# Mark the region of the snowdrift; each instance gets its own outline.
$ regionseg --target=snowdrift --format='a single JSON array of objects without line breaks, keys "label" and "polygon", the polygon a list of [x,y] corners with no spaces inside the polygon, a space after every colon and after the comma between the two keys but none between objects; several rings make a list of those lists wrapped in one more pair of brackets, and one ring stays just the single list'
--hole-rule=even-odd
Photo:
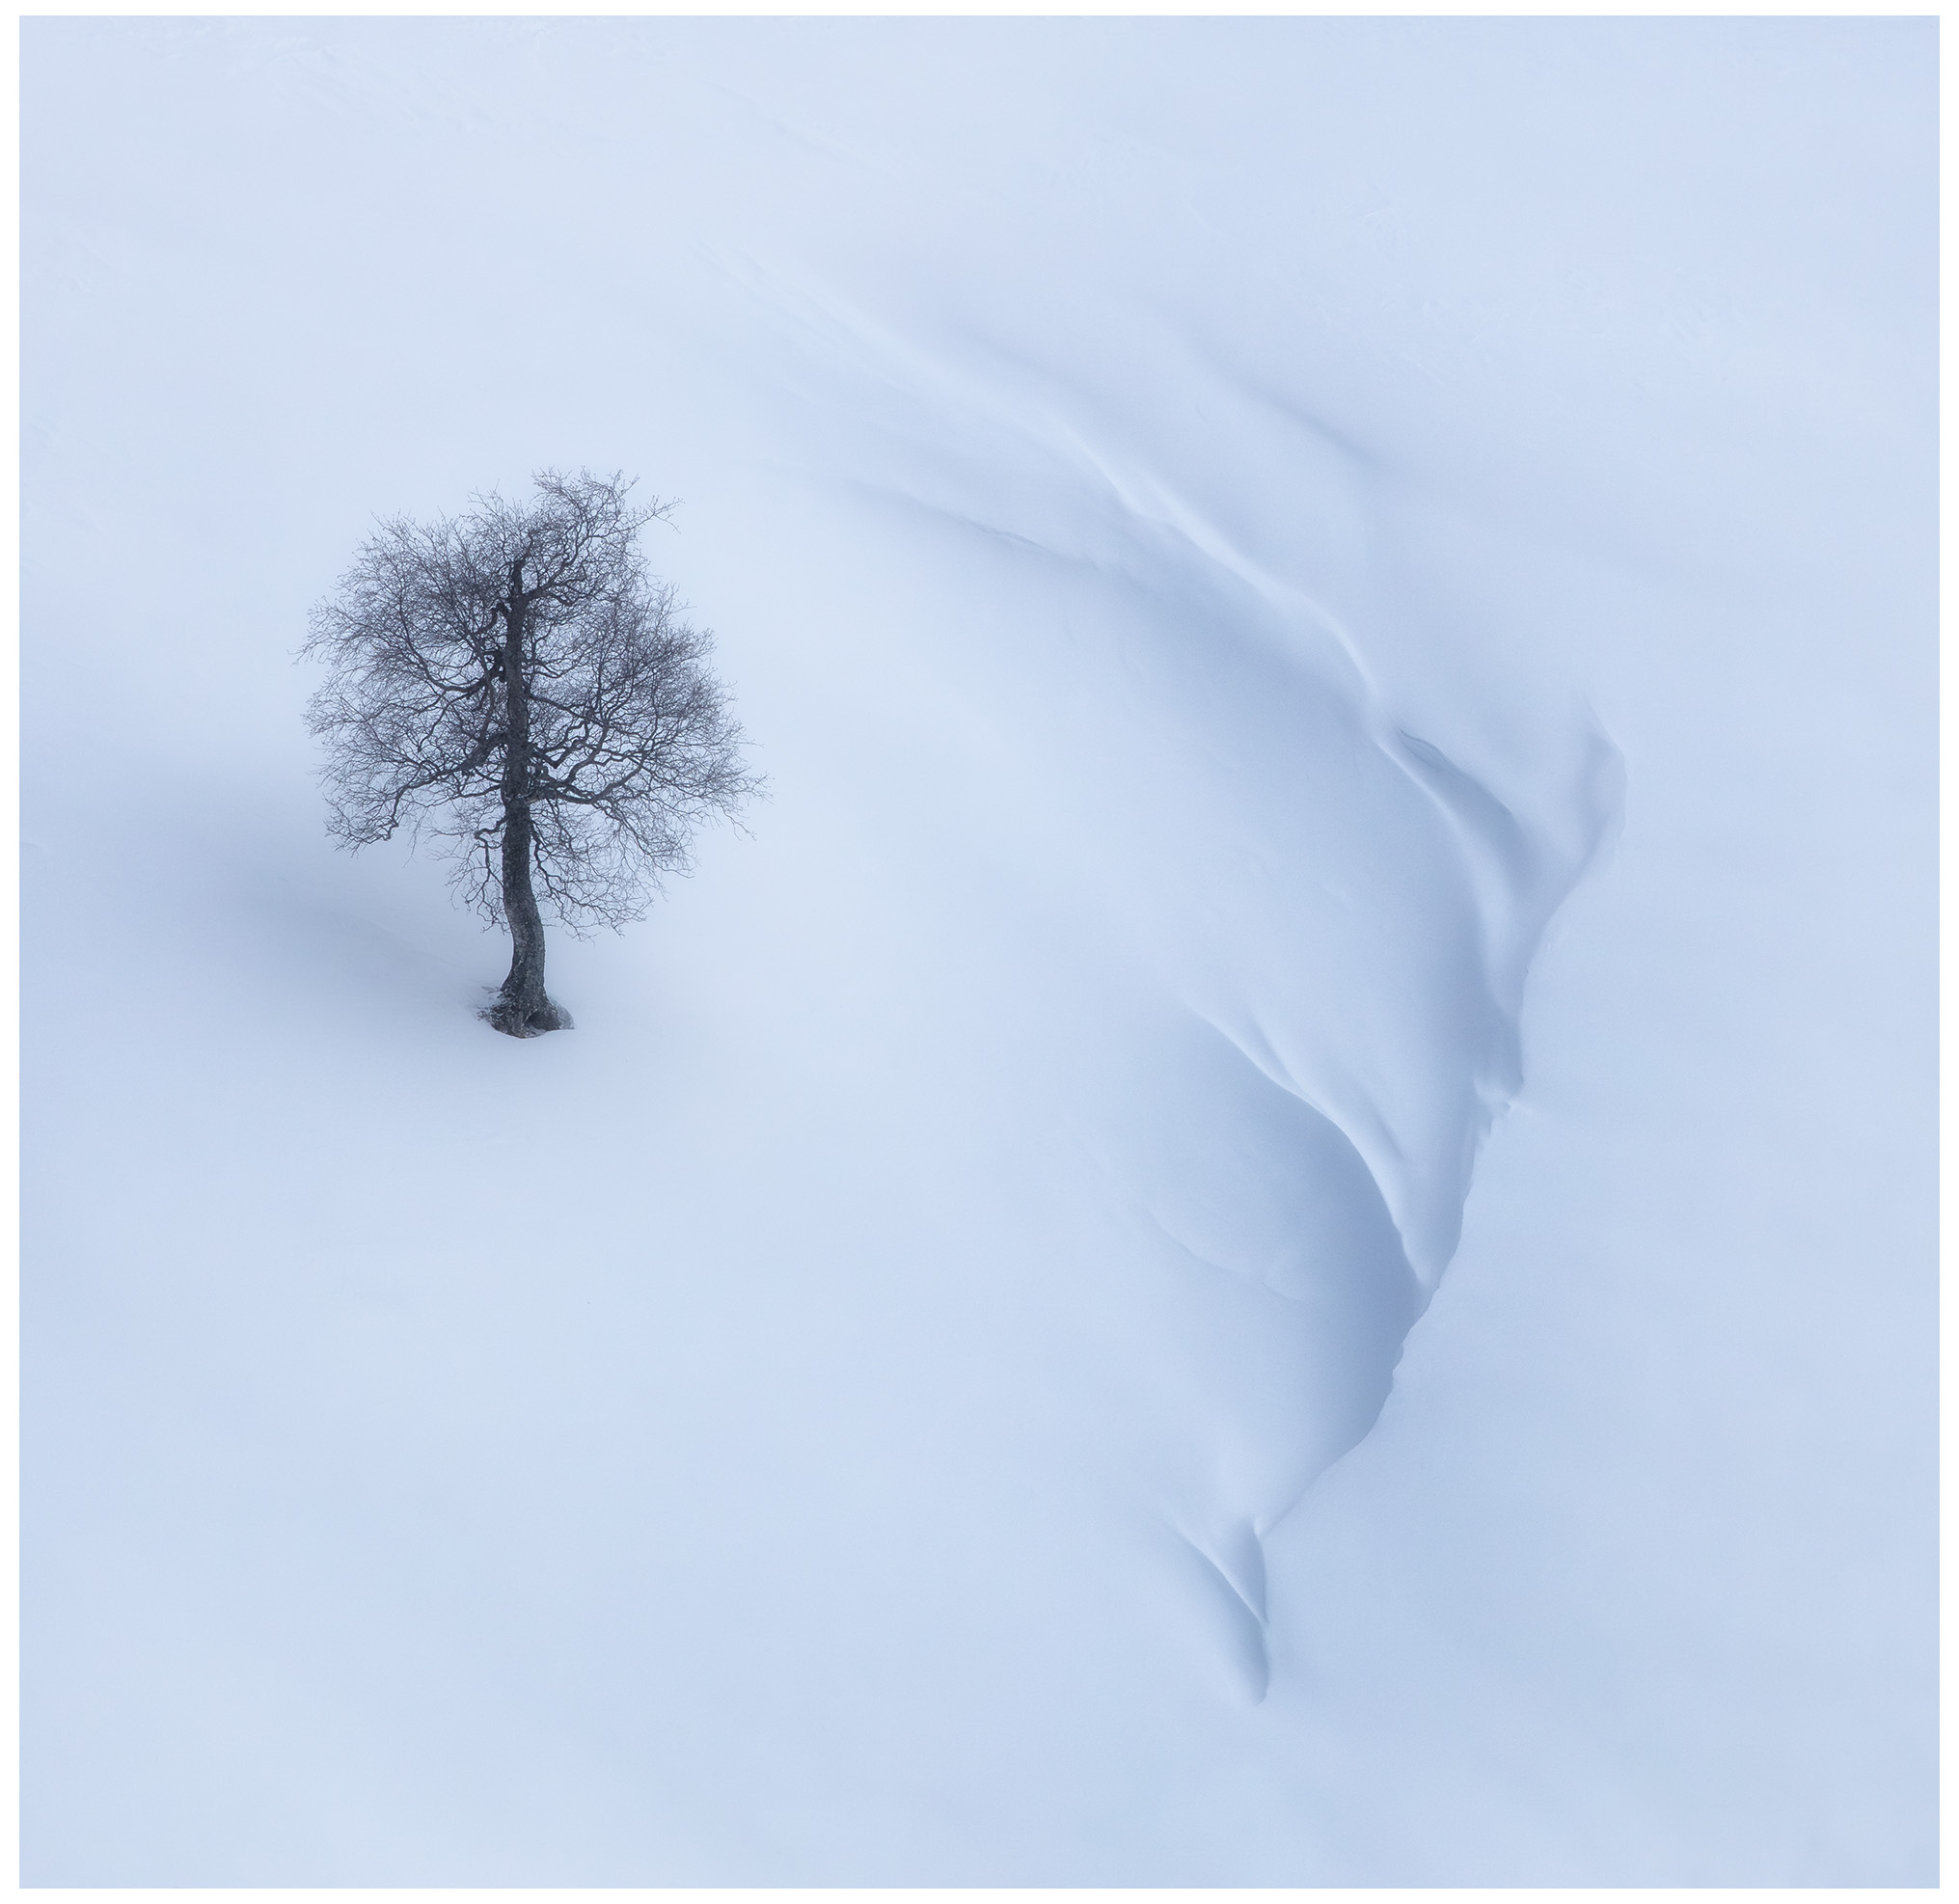
[{"label": "snowdrift", "polygon": [[[1008,1884],[1926,1882],[1932,1872],[1933,36],[1918,23],[38,21],[24,30],[25,1879],[40,1884]],[[684,500],[649,552],[709,623],[774,798],[625,938],[554,943],[552,984],[580,1029],[520,1046],[472,1017],[503,956],[405,855],[336,858],[322,836],[292,648],[373,512],[453,510],[473,489],[584,460]]]}]

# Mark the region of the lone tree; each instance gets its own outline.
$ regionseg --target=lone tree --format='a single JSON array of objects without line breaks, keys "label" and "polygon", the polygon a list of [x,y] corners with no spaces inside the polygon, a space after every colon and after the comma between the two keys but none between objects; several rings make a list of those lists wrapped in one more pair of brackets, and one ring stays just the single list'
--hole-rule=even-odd
[{"label": "lone tree", "polygon": [[451,879],[464,903],[511,933],[511,969],[484,1016],[499,1031],[524,1038],[572,1024],[545,992],[545,938],[539,895],[575,935],[641,918],[667,872],[690,870],[689,836],[703,819],[731,816],[762,785],[742,761],[743,735],[708,665],[712,636],[680,620],[672,587],[649,577],[636,538],[641,526],[668,515],[670,503],[629,504],[629,480],[543,471],[528,506],[479,495],[470,514],[423,526],[404,516],[379,523],[332,595],[315,606],[303,656],[324,663],[328,676],[309,703],[309,725],[328,746],[329,831],[353,851],[407,830],[454,860]]}]

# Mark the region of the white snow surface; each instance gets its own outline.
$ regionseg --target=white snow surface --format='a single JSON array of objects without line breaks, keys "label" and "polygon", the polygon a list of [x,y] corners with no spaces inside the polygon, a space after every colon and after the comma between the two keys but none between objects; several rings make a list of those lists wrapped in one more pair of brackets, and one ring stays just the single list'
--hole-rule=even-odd
[{"label": "white snow surface", "polygon": [[[24,1881],[44,1885],[1925,1883],[1935,1881],[1935,25],[1920,20],[121,20],[23,24]],[[626,470],[683,505],[648,550],[709,624],[773,796],[625,936],[551,946],[575,1032],[519,1044],[472,1016],[508,956],[404,850],[339,857],[325,838],[293,648],[375,513],[451,511],[547,464]]]}]

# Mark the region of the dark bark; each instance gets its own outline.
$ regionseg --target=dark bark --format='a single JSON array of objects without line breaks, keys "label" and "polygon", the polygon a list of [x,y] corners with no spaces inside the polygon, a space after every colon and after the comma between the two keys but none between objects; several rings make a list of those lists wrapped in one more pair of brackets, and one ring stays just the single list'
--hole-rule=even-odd
[{"label": "dark bark", "polygon": [[502,786],[503,816],[501,859],[503,910],[513,945],[512,965],[487,1018],[497,1029],[521,1038],[572,1026],[569,1015],[548,998],[544,985],[546,945],[542,917],[532,885],[531,865],[535,848],[531,787],[530,698],[524,663],[525,601],[521,561],[512,561],[504,606],[505,632],[502,667],[504,691],[504,757]]}]

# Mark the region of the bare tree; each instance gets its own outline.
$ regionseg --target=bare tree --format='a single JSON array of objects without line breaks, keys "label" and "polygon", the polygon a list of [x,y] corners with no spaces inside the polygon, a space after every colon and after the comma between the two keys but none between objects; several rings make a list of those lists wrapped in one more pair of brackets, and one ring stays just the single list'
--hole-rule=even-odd
[{"label": "bare tree", "polygon": [[403,827],[454,860],[451,878],[463,901],[512,937],[511,969],[485,1017],[500,1030],[521,1038],[571,1025],[544,990],[545,941],[540,897],[576,935],[642,917],[667,873],[690,870],[689,837],[703,819],[731,816],[762,785],[742,761],[743,735],[708,665],[712,636],[680,620],[672,587],[648,576],[637,531],[671,509],[658,501],[632,507],[624,478],[543,471],[528,506],[479,495],[470,514],[423,526],[404,516],[381,522],[333,593],[314,608],[303,656],[324,663],[328,675],[309,704],[309,725],[326,744],[330,832],[351,850],[389,838]]}]

